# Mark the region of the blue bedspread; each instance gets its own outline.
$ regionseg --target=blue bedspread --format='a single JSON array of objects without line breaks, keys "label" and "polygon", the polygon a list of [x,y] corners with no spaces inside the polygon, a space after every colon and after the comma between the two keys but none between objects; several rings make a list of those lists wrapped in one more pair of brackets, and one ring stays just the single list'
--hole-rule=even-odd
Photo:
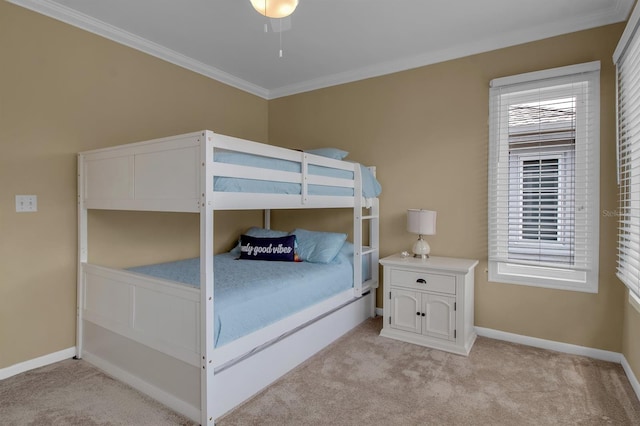
[{"label": "blue bedspread", "polygon": [[[214,190],[226,192],[274,193],[285,194],[301,194],[301,184],[282,182],[276,182],[252,179],[236,178],[217,176],[214,180]],[[268,169],[301,173],[300,163],[286,160],[270,158],[256,155],[226,151],[216,151],[214,159],[218,162],[257,167]],[[381,193],[381,186],[368,168],[360,165],[362,178],[363,196],[367,198],[375,198]],[[353,196],[353,189],[347,188],[319,185],[309,185],[308,189],[309,195],[326,195]],[[337,169],[314,165],[309,165],[308,174],[347,179],[353,179],[353,173],[345,170]]]},{"label": "blue bedspread", "polygon": [[[330,297],[352,287],[353,280],[352,257],[343,250],[331,264],[320,264],[304,262],[283,262],[248,260],[236,260],[234,255],[227,253],[216,255],[214,261],[214,282],[215,346],[218,347]],[[199,287],[199,257],[180,261],[130,268],[131,271],[178,282],[195,287]]]}]

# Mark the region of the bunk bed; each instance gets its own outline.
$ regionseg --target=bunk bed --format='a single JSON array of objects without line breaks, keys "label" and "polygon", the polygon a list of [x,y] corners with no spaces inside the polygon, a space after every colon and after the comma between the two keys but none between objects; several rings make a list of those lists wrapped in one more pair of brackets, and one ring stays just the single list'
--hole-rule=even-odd
[{"label": "bunk bed", "polygon": [[[77,357],[82,358],[201,424],[212,425],[215,420],[375,313],[375,290],[378,286],[379,208],[375,170],[343,159],[340,150],[305,152],[281,148],[205,131],[83,152],[78,155],[78,220]],[[216,289],[222,282],[223,274],[220,268],[231,267],[241,249],[214,256],[213,211],[218,210],[264,210],[263,232],[269,235],[271,209],[349,208],[353,210],[352,243],[345,242],[328,266],[333,270],[347,268],[348,284],[306,305],[298,306],[283,317],[274,317],[261,327],[255,325],[237,335],[225,335],[220,328],[234,323],[243,315],[252,317],[249,307],[257,304],[276,305],[280,296],[264,291],[249,305],[221,320],[222,308],[215,303],[226,295],[222,287],[216,300]],[[187,212],[198,214],[200,219],[200,258],[179,261],[180,268],[189,266],[191,277],[186,279],[151,270],[164,265],[142,266],[126,270],[88,263],[88,213],[90,209],[144,211]],[[290,263],[247,260],[252,271],[260,264]],[[305,234],[314,231],[294,230],[287,235]],[[334,278],[325,278],[325,282],[339,281]]]}]

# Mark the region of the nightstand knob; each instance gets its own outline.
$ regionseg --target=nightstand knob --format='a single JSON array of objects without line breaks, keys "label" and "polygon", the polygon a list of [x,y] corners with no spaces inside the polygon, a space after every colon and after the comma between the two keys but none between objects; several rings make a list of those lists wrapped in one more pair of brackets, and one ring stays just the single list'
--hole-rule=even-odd
[{"label": "nightstand knob", "polygon": [[422,314],[420,312],[416,312],[416,315],[419,316]]},{"label": "nightstand knob", "polygon": [[420,278],[416,280],[416,282],[422,284],[426,284],[426,280],[421,278]]},{"label": "nightstand knob", "polygon": [[422,313],[421,316],[423,316],[423,317],[427,315],[424,313]]}]

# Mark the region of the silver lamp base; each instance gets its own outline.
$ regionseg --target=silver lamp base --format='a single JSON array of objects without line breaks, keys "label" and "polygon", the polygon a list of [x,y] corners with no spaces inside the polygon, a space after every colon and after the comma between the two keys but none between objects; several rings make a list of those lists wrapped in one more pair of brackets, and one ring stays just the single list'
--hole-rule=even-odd
[{"label": "silver lamp base", "polygon": [[414,258],[419,258],[425,260],[429,258],[430,248],[429,244],[424,240],[421,234],[418,239],[415,243],[413,247]]}]

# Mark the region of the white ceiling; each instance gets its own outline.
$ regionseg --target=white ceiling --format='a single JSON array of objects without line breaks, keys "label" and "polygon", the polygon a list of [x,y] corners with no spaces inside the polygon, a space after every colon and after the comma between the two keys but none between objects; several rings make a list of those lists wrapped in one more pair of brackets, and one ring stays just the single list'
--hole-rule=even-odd
[{"label": "white ceiling", "polygon": [[[281,32],[264,32],[264,24],[272,22],[255,12],[248,0],[7,0],[9,1],[122,43],[254,94],[269,99],[421,66],[504,47],[626,20],[635,0],[299,0],[298,9],[281,23],[292,28]],[[284,56],[279,57],[280,37]],[[281,21],[273,20],[278,29]]]}]

